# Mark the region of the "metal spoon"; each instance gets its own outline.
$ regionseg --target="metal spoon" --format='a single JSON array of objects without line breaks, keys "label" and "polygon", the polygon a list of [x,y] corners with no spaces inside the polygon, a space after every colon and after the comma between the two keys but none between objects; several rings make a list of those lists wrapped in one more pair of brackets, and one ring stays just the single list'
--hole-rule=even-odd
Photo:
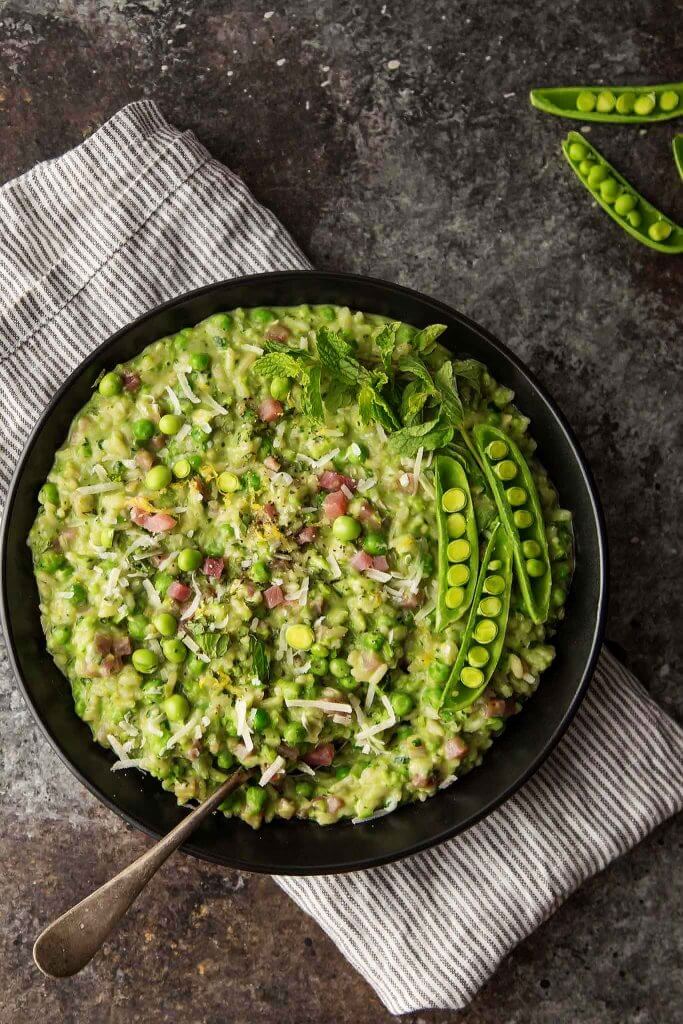
[{"label": "metal spoon", "polygon": [[145,886],[171,854],[190,836],[204,819],[235,789],[249,777],[250,772],[237,771],[214,793],[154,846],[113,878],[61,916],[44,930],[35,942],[33,954],[36,965],[46,975],[57,978],[73,976],[89,962],[130,907]]}]

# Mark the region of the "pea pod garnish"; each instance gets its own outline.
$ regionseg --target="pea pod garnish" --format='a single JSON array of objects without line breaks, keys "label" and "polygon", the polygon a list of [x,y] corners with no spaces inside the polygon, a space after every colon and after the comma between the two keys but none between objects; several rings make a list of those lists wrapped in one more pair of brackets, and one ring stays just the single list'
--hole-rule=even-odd
[{"label": "pea pod garnish", "polygon": [[461,617],[470,606],[476,584],[479,560],[477,525],[467,475],[459,461],[449,456],[438,456],[435,463],[436,496],[438,539],[438,589],[436,615],[436,629],[440,630]]},{"label": "pea pod garnish", "polygon": [[501,520],[511,539],[518,581],[527,612],[535,623],[541,624],[548,618],[552,581],[547,541],[542,511],[534,480],[526,461],[514,441],[500,429],[486,424],[480,424],[474,427],[475,442],[482,456],[486,474],[497,505]]},{"label": "pea pod garnish", "polygon": [[680,176],[683,180],[683,135],[675,135],[672,145],[675,163]]},{"label": "pea pod garnish", "polygon": [[456,661],[444,688],[440,705],[451,711],[462,710],[479,698],[486,687],[500,659],[504,643],[510,604],[513,558],[511,541],[500,522],[496,521],[485,551],[475,589],[472,604]]},{"label": "pea pod garnish", "polygon": [[591,86],[544,88],[531,90],[530,97],[531,104],[541,111],[559,116],[579,119],[585,122],[589,121],[613,123],[654,123],[668,120],[683,115],[683,83],[672,83],[653,86],[619,86],[615,87]]},{"label": "pea pod garnish", "polygon": [[683,252],[683,230],[640,195],[579,132],[570,132],[562,144],[563,153],[574,171],[599,205],[629,234],[645,245],[664,253],[674,254]]}]

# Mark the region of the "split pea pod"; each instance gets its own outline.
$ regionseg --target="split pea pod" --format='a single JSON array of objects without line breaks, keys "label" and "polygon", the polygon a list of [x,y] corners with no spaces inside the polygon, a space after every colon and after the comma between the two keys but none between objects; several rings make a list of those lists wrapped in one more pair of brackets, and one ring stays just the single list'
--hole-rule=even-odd
[{"label": "split pea pod", "polygon": [[675,163],[680,176],[683,180],[683,135],[675,135],[672,145]]},{"label": "split pea pod", "polygon": [[530,97],[531,104],[541,111],[559,116],[589,121],[624,124],[633,123],[654,123],[668,120],[683,115],[683,82],[652,86],[620,86],[616,87],[590,86],[543,88],[531,90]]},{"label": "split pea pod", "polygon": [[480,423],[474,429],[475,442],[482,456],[485,471],[496,502],[501,520],[511,539],[518,580],[527,611],[536,624],[544,623],[548,616],[552,582],[548,548],[543,516],[537,491],[530,469],[515,442],[499,428]]},{"label": "split pea pod", "polygon": [[470,606],[476,585],[479,560],[478,535],[476,520],[467,475],[461,463],[450,456],[438,456],[435,467],[438,544],[438,587],[436,617],[436,629],[441,630],[461,617]]},{"label": "split pea pod", "polygon": [[674,254],[683,252],[683,230],[640,195],[579,132],[570,132],[562,144],[563,153],[574,171],[599,205],[629,234],[647,246],[663,253]]},{"label": "split pea pod", "polygon": [[465,709],[480,697],[489,682],[502,654],[508,618],[512,583],[513,558],[511,541],[504,527],[496,520],[483,557],[470,612],[456,660],[443,692],[441,706],[453,711]]}]

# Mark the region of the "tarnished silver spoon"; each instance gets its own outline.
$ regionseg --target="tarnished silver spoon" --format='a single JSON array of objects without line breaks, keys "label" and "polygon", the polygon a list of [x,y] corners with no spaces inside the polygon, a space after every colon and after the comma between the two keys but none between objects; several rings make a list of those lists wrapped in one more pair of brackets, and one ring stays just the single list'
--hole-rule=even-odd
[{"label": "tarnished silver spoon", "polygon": [[91,960],[148,882],[167,859],[219,805],[227,796],[250,776],[250,772],[238,771],[225,781],[222,786],[154,846],[113,878],[50,924],[36,940],[33,950],[35,963],[44,974],[56,978],[67,977],[77,973]]}]

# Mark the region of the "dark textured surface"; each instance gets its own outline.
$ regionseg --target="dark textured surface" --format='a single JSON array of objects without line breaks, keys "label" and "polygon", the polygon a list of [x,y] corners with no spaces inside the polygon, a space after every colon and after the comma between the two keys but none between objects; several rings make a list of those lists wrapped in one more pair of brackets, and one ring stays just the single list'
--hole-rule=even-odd
[{"label": "dark textured surface", "polygon": [[[671,1],[493,3],[489,0],[415,2],[224,3],[195,0],[25,0],[0,5],[0,181],[76,144],[128,100],[149,95],[178,126],[191,128],[285,221],[318,267],[371,273],[417,287],[452,303],[505,340],[539,374],[575,426],[592,463],[605,506],[611,547],[612,595],[608,634],[655,697],[675,714],[681,715],[681,440],[680,329],[683,295],[681,263],[638,246],[597,210],[559,156],[559,140],[570,125],[533,112],[525,99],[529,86],[580,81],[669,81],[681,76],[683,7]],[[68,1024],[181,1021],[185,1024],[343,1022],[378,1024],[391,1018],[321,932],[270,881],[209,867],[180,856],[165,868],[98,961],[72,982],[47,983],[30,963],[31,942],[44,923],[147,846],[76,784],[36,732],[3,666],[0,723],[3,788],[0,863],[2,867],[0,1024],[37,1018]],[[413,1014],[410,1022],[480,1024],[673,1024],[682,1011],[680,817],[581,890],[509,959],[467,1012]],[[647,129],[593,126],[589,137],[651,199],[681,221],[683,200],[669,149],[676,122]]]}]

